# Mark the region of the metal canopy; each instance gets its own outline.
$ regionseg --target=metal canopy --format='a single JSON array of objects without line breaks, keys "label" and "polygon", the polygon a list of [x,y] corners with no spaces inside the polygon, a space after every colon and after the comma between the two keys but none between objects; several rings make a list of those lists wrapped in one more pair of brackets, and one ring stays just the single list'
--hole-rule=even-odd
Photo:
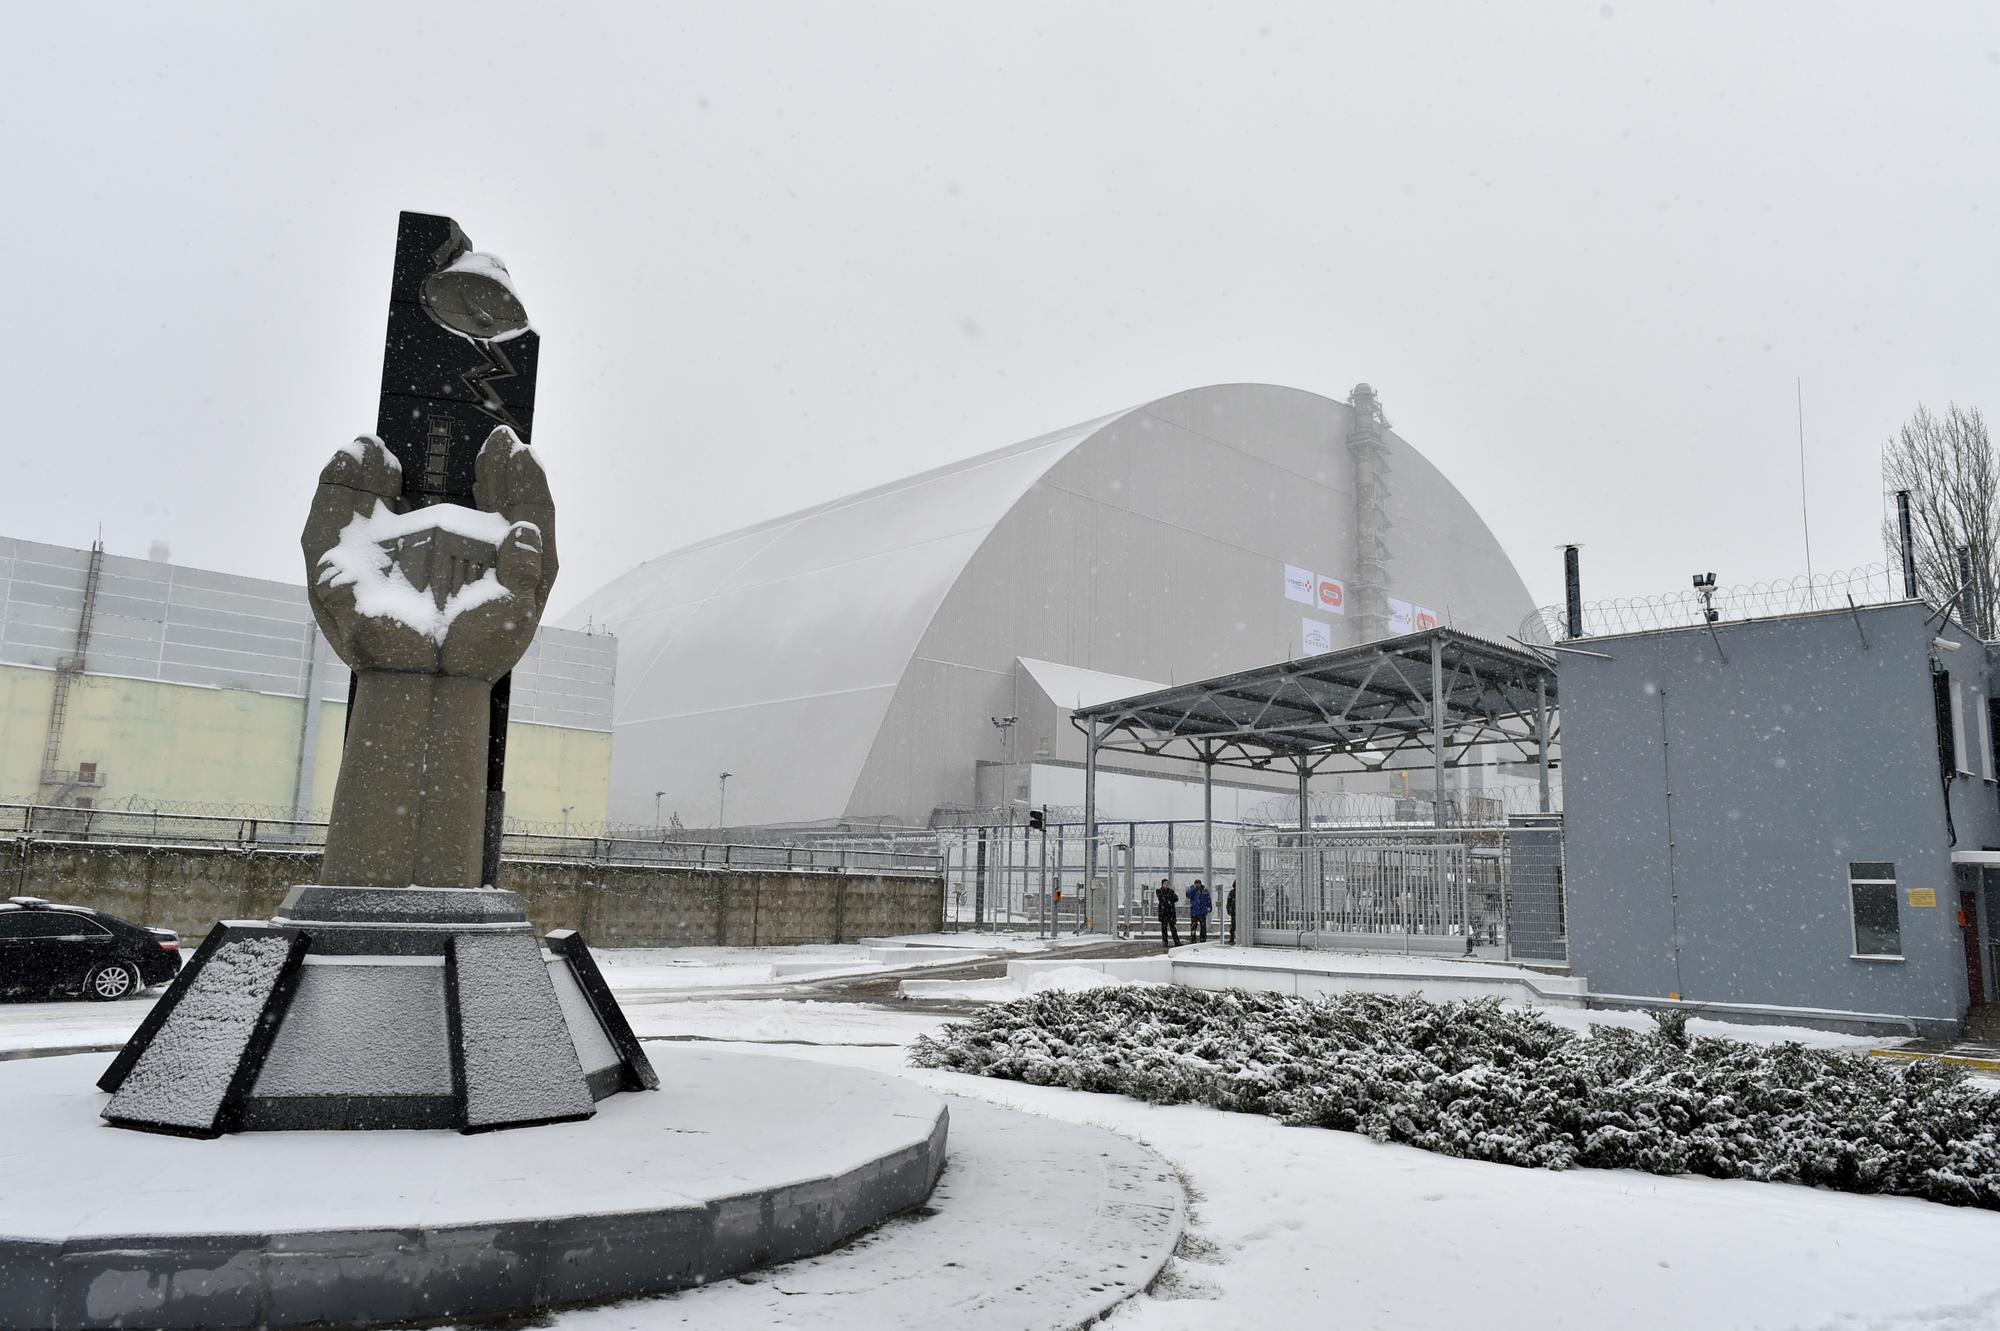
[{"label": "metal canopy", "polygon": [[[1285,768],[1297,773],[1300,827],[1309,827],[1309,779],[1322,771],[1386,771],[1431,766],[1434,782],[1433,821],[1446,826],[1445,770],[1513,759],[1537,763],[1541,810],[1551,810],[1549,758],[1556,677],[1554,666],[1530,650],[1505,647],[1444,627],[1074,709],[1071,720],[1087,735],[1085,766],[1086,871],[1095,884],[1101,847],[1096,802],[1099,753],[1106,750],[1201,762],[1204,792],[1204,882],[1213,882],[1213,769],[1218,765],[1255,769]],[[1491,746],[1497,757],[1474,756],[1479,746]]]},{"label": "metal canopy", "polygon": [[1093,748],[1253,769],[1297,770],[1302,774],[1478,765],[1471,752],[1480,745],[1494,745],[1504,761],[1536,762],[1545,758],[1551,707],[1556,695],[1556,668],[1529,651],[1498,645],[1449,628],[1439,628],[1077,709],[1072,721],[1092,737]]}]

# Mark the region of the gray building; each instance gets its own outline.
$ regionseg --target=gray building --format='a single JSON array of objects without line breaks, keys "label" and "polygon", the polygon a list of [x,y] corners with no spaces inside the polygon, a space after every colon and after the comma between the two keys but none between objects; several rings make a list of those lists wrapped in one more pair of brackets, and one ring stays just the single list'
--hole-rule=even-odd
[{"label": "gray building", "polygon": [[1996,994],[1989,906],[1986,864],[2000,865],[2000,811],[1992,738],[1993,661],[1988,647],[1921,602],[1908,602],[1582,640],[1560,660],[1571,967],[1598,992],[1897,1015],[1948,1026]]},{"label": "gray building", "polygon": [[[1495,638],[1515,631],[1532,603],[1511,562],[1468,500],[1383,418],[1376,395],[1363,384],[1344,403],[1292,388],[1237,383],[1192,389],[687,547],[644,563],[596,592],[564,621],[571,628],[609,628],[618,642],[611,818],[641,824],[675,811],[690,826],[716,821],[726,772],[727,821],[738,825],[876,820],[921,825],[940,810],[1000,804],[1002,771],[1009,801],[1080,802],[1080,791],[1049,793],[1081,765],[1082,743],[1065,719],[1076,704],[1446,624]],[[1021,718],[1004,733],[992,721]]]}]

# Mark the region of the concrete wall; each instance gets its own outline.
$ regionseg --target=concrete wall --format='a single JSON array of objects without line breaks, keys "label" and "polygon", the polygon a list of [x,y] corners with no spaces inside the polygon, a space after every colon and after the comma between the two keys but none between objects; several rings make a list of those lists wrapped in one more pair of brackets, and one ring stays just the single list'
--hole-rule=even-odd
[{"label": "concrete wall", "polygon": [[[1929,674],[1933,634],[1966,644],[1938,655],[1953,677],[1986,696],[1986,652],[1918,603],[1718,626],[1717,639],[1695,629],[1600,640],[1586,645],[1612,659],[1563,655],[1560,679],[1571,966],[1595,991],[1956,1019],[1968,1005]],[[1866,859],[1896,864],[1903,960],[1855,959],[1847,864]],[[1951,783],[1958,848],[1976,848],[2000,839],[2000,808],[1993,783],[1973,776]],[[1911,907],[1909,889],[1936,889],[1936,908]]]},{"label": "concrete wall", "polygon": [[[808,872],[751,872],[507,861],[503,884],[521,894],[538,929],[575,928],[595,947],[759,945],[852,942],[862,937],[934,932],[942,928],[943,886],[939,879]],[[196,940],[220,919],[261,919],[272,915],[291,885],[318,880],[318,855],[184,848],[140,848],[17,840],[0,844],[0,895],[30,895],[100,909],[137,923],[173,929]]]}]

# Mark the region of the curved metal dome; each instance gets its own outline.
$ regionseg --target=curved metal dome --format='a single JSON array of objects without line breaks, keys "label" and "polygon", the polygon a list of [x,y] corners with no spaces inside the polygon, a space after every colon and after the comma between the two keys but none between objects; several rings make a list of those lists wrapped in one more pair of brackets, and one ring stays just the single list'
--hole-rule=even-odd
[{"label": "curved metal dome", "polygon": [[610,817],[638,824],[676,810],[690,826],[713,821],[717,774],[728,770],[731,824],[883,817],[921,824],[936,805],[972,802],[975,763],[1003,756],[989,717],[1019,711],[1017,657],[1158,681],[1199,678],[1303,653],[1302,620],[1326,621],[1335,646],[1382,634],[1285,597],[1287,564],[1350,580],[1370,547],[1391,594],[1437,609],[1446,621],[1496,638],[1517,626],[1532,601],[1507,556],[1457,489],[1394,432],[1383,430],[1358,504],[1353,407],[1301,390],[1256,384],[1197,388],[687,547],[642,564],[587,598],[565,622],[608,629],[619,641]]}]

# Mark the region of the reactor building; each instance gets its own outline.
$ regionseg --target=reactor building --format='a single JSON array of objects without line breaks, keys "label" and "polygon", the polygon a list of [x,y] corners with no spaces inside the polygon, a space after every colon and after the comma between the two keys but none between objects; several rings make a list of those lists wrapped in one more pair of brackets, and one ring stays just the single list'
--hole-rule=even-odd
[{"label": "reactor building", "polygon": [[[1445,624],[1498,641],[1515,632],[1534,604],[1516,569],[1479,515],[1447,478],[1389,426],[1374,391],[1360,384],[1344,402],[1284,386],[1233,384],[1195,388],[679,549],[643,563],[589,596],[564,621],[616,643],[609,818],[614,824],[924,826],[1021,805],[1079,792],[1083,742],[1067,719],[1072,707]],[[1271,791],[1296,784],[1276,774]]]}]

